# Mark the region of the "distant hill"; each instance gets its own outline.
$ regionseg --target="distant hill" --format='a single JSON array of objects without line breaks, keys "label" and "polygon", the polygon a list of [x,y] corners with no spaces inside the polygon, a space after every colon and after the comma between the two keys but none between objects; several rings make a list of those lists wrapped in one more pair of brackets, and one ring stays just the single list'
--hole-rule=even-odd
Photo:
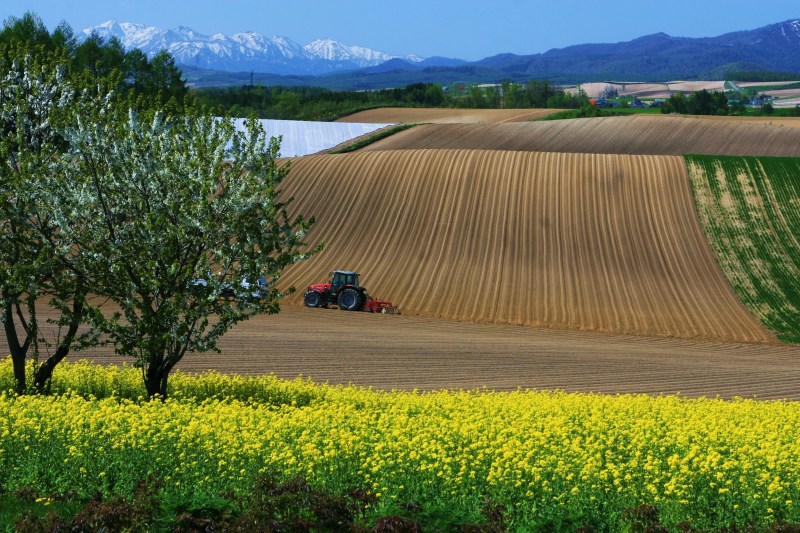
[{"label": "distant hill", "polygon": [[[522,82],[535,79],[564,83],[616,80],[635,81],[666,81],[680,79],[724,79],[731,72],[777,71],[800,74],[800,19],[770,25],[753,30],[734,32],[716,37],[696,38],[674,37],[661,32],[620,43],[582,44],[531,55],[502,54],[472,62],[440,57],[392,56],[360,47],[349,47],[327,39],[318,40],[302,47],[283,37],[267,39],[252,33],[247,34],[203,36],[186,28],[168,31],[122,23],[108,23],[88,29],[120,37],[125,46],[169,47],[193,86],[240,85],[252,81],[269,85],[310,85],[338,89],[362,90],[401,86],[415,82],[448,83],[487,83],[508,80]],[[231,55],[233,50],[244,50],[245,55]]]},{"label": "distant hill", "polygon": [[709,38],[693,38],[673,37],[663,33],[655,34],[616,44],[583,44],[560,49],[554,49],[542,54],[520,56],[505,54],[479,60],[476,64],[491,69],[501,71],[513,79],[527,79],[538,78],[569,81],[600,79],[613,79],[663,81],[674,79],[697,79],[711,77],[724,77],[726,70],[764,70],[800,73],[800,20],[792,20],[749,31],[742,31]]}]

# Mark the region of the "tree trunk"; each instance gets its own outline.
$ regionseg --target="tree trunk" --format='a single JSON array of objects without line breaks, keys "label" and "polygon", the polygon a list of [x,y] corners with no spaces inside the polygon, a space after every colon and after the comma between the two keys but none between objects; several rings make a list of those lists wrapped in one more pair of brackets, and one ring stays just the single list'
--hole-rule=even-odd
[{"label": "tree trunk", "polygon": [[34,385],[37,391],[43,392],[50,382],[55,367],[59,363],[68,355],[71,345],[77,333],[78,328],[81,322],[84,304],[83,296],[76,296],[73,302],[73,311],[68,330],[58,347],[53,355],[48,358],[37,370],[34,377]]},{"label": "tree trunk", "polygon": [[3,313],[3,322],[9,350],[11,355],[15,381],[16,385],[15,390],[17,394],[24,394],[26,391],[26,370],[25,366],[27,351],[30,343],[26,341],[24,345],[20,345],[14,321],[13,310],[14,306],[10,298],[4,298]]},{"label": "tree trunk", "polygon": [[163,356],[159,356],[157,362],[153,362],[148,366],[144,375],[144,380],[148,398],[152,400],[155,396],[160,396],[162,400],[167,398],[167,387],[169,372],[171,367],[166,366],[163,360]]}]

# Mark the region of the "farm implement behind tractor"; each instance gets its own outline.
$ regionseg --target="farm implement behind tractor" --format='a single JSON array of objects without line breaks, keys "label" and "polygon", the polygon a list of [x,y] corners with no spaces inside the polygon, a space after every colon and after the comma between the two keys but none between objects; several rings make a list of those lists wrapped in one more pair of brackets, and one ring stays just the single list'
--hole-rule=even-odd
[{"label": "farm implement behind tractor", "polygon": [[309,285],[304,297],[305,306],[313,308],[337,305],[341,309],[351,311],[364,311],[387,314],[400,314],[399,308],[388,301],[375,299],[368,295],[365,288],[359,285],[359,274],[351,271],[337,271],[331,273],[331,282]]}]

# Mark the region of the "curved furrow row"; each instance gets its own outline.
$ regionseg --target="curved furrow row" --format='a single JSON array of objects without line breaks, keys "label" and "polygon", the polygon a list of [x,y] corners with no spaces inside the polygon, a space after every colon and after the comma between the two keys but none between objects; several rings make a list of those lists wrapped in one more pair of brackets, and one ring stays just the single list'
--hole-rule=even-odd
[{"label": "curved furrow row", "polygon": [[470,109],[448,108],[395,108],[389,107],[369,110],[360,112],[341,118],[336,122],[369,123],[491,123],[527,121],[534,120],[561,111],[557,109]]},{"label": "curved furrow row", "polygon": [[738,302],[711,254],[696,216],[683,158],[671,157],[454,150],[371,151],[337,156],[314,156],[295,161],[282,187],[296,199],[291,209],[317,219],[308,242],[326,242],[326,250],[288,270],[282,281],[299,289],[286,303],[301,305],[304,286],[324,280],[331,269],[358,270],[371,295],[398,303],[406,314],[460,320],[618,333],[768,342],[772,337]]},{"label": "curved furrow row", "polygon": [[608,117],[552,121],[485,124],[432,124],[415,127],[365,147],[367,151],[409,149],[466,149],[587,153],[672,155],[692,153],[726,155],[781,156],[800,156],[800,128],[784,127],[761,124],[693,118],[652,116]]}]

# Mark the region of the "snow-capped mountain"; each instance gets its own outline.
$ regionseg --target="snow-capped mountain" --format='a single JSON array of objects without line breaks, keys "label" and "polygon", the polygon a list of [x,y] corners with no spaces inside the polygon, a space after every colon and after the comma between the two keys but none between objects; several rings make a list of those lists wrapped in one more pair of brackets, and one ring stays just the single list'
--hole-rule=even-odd
[{"label": "snow-capped mountain", "polygon": [[[303,46],[286,37],[276,36],[269,38],[255,32],[236,33],[230,36],[220,33],[208,36],[183,26],[171,30],[131,23],[111,20],[82,30],[83,35],[87,37],[94,33],[105,39],[117,37],[126,49],[138,48],[150,56],[164,49],[171,53],[178,64],[232,72],[252,70],[287,75],[315,75],[374,66],[399,57],[358,46],[350,46],[328,39],[319,39]],[[421,62],[422,58],[412,55],[401,58],[411,62]]]},{"label": "snow-capped mountain", "polygon": [[357,62],[363,66],[373,66],[387,61],[395,57],[381,52],[377,52],[367,48],[355,46],[348,46],[327,38],[316,40],[302,47],[308,54],[317,58],[332,61],[353,61]]}]

